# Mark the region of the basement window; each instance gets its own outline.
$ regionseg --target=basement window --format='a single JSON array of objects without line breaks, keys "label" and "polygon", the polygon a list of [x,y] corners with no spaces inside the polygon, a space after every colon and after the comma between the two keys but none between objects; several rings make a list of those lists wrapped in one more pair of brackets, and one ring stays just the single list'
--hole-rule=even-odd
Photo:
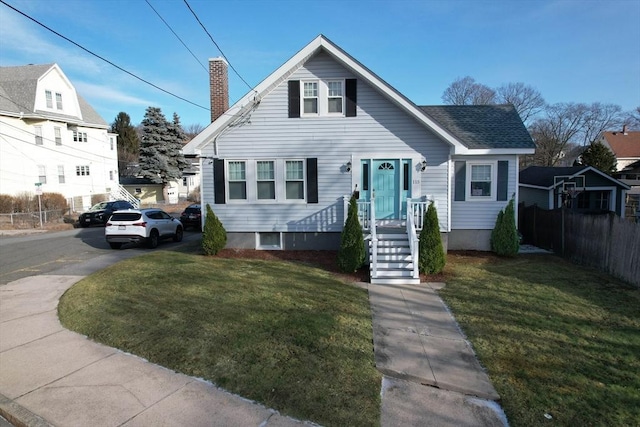
[{"label": "basement window", "polygon": [[282,249],[281,233],[277,232],[258,232],[257,235],[257,249],[268,250],[278,250]]}]

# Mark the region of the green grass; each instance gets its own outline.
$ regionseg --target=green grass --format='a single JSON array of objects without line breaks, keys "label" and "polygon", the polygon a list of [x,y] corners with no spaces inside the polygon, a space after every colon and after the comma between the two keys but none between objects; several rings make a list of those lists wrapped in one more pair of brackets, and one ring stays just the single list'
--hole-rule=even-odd
[{"label": "green grass", "polygon": [[[589,268],[574,265],[553,256],[533,255],[507,259],[483,256],[450,255],[448,269],[450,276],[441,294],[472,343],[482,363],[488,370],[492,381],[502,399],[501,403],[512,426],[527,426],[547,424],[574,426],[640,426],[640,290]],[[549,413],[553,419],[544,418]]]},{"label": "green grass", "polygon": [[228,390],[295,417],[327,425],[379,425],[381,376],[376,369],[373,354],[371,315],[366,290],[342,282],[323,270],[288,262],[210,258],[187,253],[159,251],[122,262],[86,278],[67,291],[59,303],[59,315],[64,326],[105,344],[127,351],[179,372],[207,379]]}]

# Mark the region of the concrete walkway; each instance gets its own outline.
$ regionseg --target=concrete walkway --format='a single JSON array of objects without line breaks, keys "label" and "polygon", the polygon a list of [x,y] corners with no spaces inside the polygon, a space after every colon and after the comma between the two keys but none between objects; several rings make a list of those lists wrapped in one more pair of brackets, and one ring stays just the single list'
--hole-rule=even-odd
[{"label": "concrete walkway", "polygon": [[[208,382],[174,372],[136,357],[91,341],[62,327],[57,318],[57,303],[64,291],[84,276],[77,274],[34,276],[0,286],[0,414],[16,425],[43,426],[177,426],[296,426],[313,424],[283,416],[276,411],[218,388]],[[452,317],[432,287],[423,283],[418,286],[368,285],[373,316],[376,366],[385,374],[382,386],[381,426],[503,426],[506,422],[499,406],[491,400],[498,397]],[[97,261],[77,271],[87,274],[106,261]]]}]

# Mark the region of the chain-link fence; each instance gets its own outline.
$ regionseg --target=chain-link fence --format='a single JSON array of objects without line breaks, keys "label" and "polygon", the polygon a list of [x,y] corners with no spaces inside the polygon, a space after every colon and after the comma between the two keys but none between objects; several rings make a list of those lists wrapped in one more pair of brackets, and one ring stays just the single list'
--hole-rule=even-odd
[{"label": "chain-link fence", "polygon": [[54,222],[62,222],[68,210],[59,209],[61,210],[51,210],[21,213],[4,213],[0,214],[0,225],[21,228],[39,227],[42,219],[42,224]]}]

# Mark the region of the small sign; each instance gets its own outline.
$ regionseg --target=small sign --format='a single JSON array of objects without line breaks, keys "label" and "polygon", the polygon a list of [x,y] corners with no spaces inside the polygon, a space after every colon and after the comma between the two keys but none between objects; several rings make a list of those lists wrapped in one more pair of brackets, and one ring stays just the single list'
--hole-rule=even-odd
[{"label": "small sign", "polygon": [[43,194],[42,187],[42,183],[38,182],[39,183],[35,183],[35,194],[40,196],[41,195]]}]

